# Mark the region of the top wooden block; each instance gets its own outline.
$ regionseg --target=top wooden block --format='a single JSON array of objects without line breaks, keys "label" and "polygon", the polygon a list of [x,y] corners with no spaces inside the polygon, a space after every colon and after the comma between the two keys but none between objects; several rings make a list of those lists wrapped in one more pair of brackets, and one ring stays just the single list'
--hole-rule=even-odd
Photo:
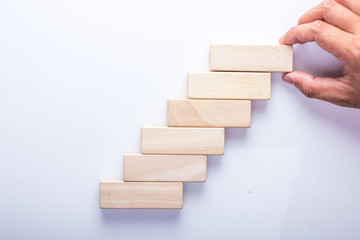
[{"label": "top wooden block", "polygon": [[293,69],[293,50],[292,46],[284,45],[247,45],[225,44],[212,44],[210,52],[210,69],[214,71],[243,71],[266,72],[291,72]]}]

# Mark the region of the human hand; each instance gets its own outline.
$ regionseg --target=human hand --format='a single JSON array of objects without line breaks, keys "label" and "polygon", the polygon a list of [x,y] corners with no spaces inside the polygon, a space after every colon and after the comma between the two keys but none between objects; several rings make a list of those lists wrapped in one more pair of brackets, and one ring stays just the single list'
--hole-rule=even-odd
[{"label": "human hand", "polygon": [[300,44],[315,41],[319,46],[333,55],[344,63],[343,75],[338,78],[323,78],[315,77],[307,73],[296,71],[284,74],[283,79],[284,81],[294,85],[305,95],[311,98],[315,98],[333,103],[338,105],[347,107],[360,108],[360,0],[325,0],[320,4],[307,12],[299,19],[298,25],[289,30],[279,41],[282,44],[291,45],[299,43]]}]

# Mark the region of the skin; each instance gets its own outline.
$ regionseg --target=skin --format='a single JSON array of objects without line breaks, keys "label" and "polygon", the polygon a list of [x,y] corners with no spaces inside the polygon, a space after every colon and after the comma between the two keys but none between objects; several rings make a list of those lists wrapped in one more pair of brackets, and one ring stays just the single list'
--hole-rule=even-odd
[{"label": "skin", "polygon": [[284,74],[283,79],[286,82],[292,84],[300,90],[305,96],[322,100],[341,106],[355,108],[360,108],[360,0],[325,0],[317,6],[311,9],[300,18],[297,25],[288,31],[279,41],[281,44],[292,45],[315,41],[319,46],[333,55],[344,63],[343,75],[338,78],[323,78],[315,77],[305,72],[295,71]]}]

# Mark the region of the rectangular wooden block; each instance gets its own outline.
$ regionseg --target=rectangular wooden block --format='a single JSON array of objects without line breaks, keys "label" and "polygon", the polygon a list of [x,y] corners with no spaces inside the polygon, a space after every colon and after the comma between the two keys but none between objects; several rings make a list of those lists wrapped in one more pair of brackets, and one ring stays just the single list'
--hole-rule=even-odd
[{"label": "rectangular wooden block", "polygon": [[127,209],[131,208],[150,209],[156,208],[157,209],[168,209],[172,208],[177,209],[181,209],[183,204],[183,182],[126,182],[114,180],[103,180],[100,184],[100,208],[116,208]]},{"label": "rectangular wooden block", "polygon": [[253,73],[223,72],[194,72],[192,73],[188,73],[188,98],[193,99],[263,99],[261,100],[270,99],[271,89],[271,73]]},{"label": "rectangular wooden block", "polygon": [[289,72],[293,70],[293,50],[292,46],[284,45],[254,45],[220,44],[212,44],[210,52],[210,69],[214,71],[245,71],[268,72]]},{"label": "rectangular wooden block", "polygon": [[251,119],[251,100],[192,100],[184,99],[182,100],[168,100],[168,126],[173,127],[250,127]]},{"label": "rectangular wooden block", "polygon": [[124,157],[124,181],[179,181],[183,182],[194,181],[206,181],[207,156],[201,155],[152,155],[130,154],[126,154]]},{"label": "rectangular wooden block", "polygon": [[224,128],[190,128],[168,127],[142,127],[142,154],[175,154],[216,155],[220,155],[224,154],[224,139],[225,135]]}]

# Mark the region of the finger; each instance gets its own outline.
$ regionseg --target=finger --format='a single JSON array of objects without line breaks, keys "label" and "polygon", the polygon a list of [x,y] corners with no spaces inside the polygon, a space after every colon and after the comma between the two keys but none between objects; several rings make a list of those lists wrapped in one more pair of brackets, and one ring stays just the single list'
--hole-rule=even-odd
[{"label": "finger", "polygon": [[295,72],[288,73],[283,76],[284,81],[294,84],[304,95],[310,98],[314,98],[330,102],[341,106],[354,107],[353,99],[351,97],[348,86],[335,78],[318,78],[304,72],[294,71]]},{"label": "finger", "polygon": [[292,45],[298,43],[302,43],[311,42],[315,41],[320,47],[332,54],[346,64],[351,64],[355,62],[356,55],[352,54],[353,49],[350,47],[354,46],[354,36],[322,21],[318,20],[317,21],[305,24],[295,26],[291,29],[279,40],[281,44]]},{"label": "finger", "polygon": [[318,20],[322,20],[347,32],[355,34],[359,32],[360,28],[360,17],[342,5],[338,3],[334,0],[325,0],[319,5],[313,8],[307,12],[299,19],[298,24],[303,24],[312,22]]},{"label": "finger", "polygon": [[336,0],[337,2],[347,8],[351,11],[360,16],[360,1],[354,0]]}]

